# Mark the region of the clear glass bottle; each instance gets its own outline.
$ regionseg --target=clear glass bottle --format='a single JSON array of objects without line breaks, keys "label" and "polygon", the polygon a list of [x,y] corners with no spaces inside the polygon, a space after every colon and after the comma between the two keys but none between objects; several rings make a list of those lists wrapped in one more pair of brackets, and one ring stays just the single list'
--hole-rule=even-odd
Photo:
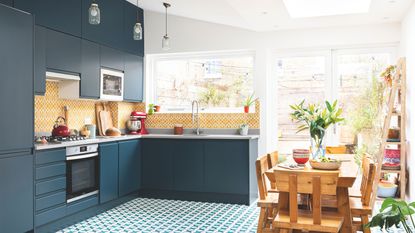
[{"label": "clear glass bottle", "polygon": [[170,39],[166,34],[164,37],[163,35],[162,44],[162,49],[165,50],[169,50],[170,48]]},{"label": "clear glass bottle", "polygon": [[97,25],[100,24],[100,10],[98,4],[97,4],[94,2],[93,2],[90,7],[89,10],[89,23],[93,25]]}]

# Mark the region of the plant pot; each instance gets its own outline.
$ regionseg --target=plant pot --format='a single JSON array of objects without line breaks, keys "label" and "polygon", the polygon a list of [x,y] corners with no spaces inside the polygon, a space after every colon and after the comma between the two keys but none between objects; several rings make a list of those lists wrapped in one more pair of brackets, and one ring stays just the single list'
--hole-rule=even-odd
[{"label": "plant pot", "polygon": [[248,125],[242,125],[239,129],[239,131],[240,135],[245,136],[247,136],[248,135],[249,127]]},{"label": "plant pot", "polygon": [[249,113],[249,108],[251,107],[247,106],[244,106],[244,111],[245,113]]},{"label": "plant pot", "polygon": [[156,112],[160,112],[160,108],[162,108],[158,105],[155,105],[154,108],[155,113]]}]

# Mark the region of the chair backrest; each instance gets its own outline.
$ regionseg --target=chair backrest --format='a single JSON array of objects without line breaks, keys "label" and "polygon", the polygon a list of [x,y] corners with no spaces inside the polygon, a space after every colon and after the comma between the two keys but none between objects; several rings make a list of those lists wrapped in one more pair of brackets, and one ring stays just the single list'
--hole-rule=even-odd
[{"label": "chair backrest", "polygon": [[347,152],[347,147],[345,146],[336,146],[338,147],[327,146],[326,149],[326,153],[329,154],[346,154]]},{"label": "chair backrest", "polygon": [[373,191],[374,187],[373,188],[377,167],[373,160],[370,157],[370,155],[366,154],[363,159],[362,162],[362,180],[360,189],[362,195],[361,200],[363,205],[366,206],[370,206],[372,203],[372,199],[374,199]]},{"label": "chair backrest", "polygon": [[258,186],[259,196],[260,200],[265,200],[268,194],[267,184],[266,180],[265,173],[269,168],[268,169],[268,164],[267,155],[263,155],[257,159],[255,164],[256,166],[256,173]]},{"label": "chair backrest", "polygon": [[313,224],[321,224],[321,195],[336,195],[339,172],[327,171],[316,172],[304,171],[295,171],[275,170],[274,173],[276,180],[277,189],[281,192],[289,192],[289,208],[290,222],[297,222],[298,218],[298,203],[297,198],[298,194],[312,194],[313,200],[312,204],[313,220]]},{"label": "chair backrest", "polygon": [[268,164],[269,168],[271,168],[277,165],[279,160],[279,156],[278,151],[275,151],[267,154]]}]

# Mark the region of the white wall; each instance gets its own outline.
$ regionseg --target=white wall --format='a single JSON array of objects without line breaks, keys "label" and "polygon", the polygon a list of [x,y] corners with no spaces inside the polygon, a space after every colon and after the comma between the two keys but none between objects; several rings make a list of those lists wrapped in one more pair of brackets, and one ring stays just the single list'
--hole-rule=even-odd
[{"label": "white wall", "polygon": [[[261,124],[260,155],[277,149],[277,136],[278,129],[275,121],[277,114],[277,95],[273,89],[277,84],[271,73],[272,62],[271,55],[278,50],[292,49],[339,48],[346,48],[382,44],[398,43],[400,39],[400,24],[370,25],[351,27],[327,28],[301,30],[289,30],[273,32],[256,32],[223,25],[210,23],[176,16],[169,16],[169,35],[171,39],[171,49],[168,53],[232,50],[255,50],[255,91],[261,102]],[[161,48],[161,40],[164,33],[164,15],[158,13],[145,11],[145,50],[146,54],[166,53]]]},{"label": "white wall", "polygon": [[410,170],[411,165],[413,165],[415,161],[415,149],[413,145],[415,141],[415,112],[413,109],[415,102],[415,2],[409,10],[405,18],[402,23],[402,37],[400,52],[402,56],[406,56],[407,64],[407,119],[407,141],[408,139],[407,165],[409,173],[409,178],[408,183],[409,187],[408,192],[408,196],[411,201],[415,201],[415,172]]}]

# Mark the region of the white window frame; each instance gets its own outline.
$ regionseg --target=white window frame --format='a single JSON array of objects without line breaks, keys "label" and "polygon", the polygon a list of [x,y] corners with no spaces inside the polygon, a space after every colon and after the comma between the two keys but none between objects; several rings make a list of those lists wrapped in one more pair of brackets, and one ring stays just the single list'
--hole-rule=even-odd
[{"label": "white window frame", "polygon": [[[145,86],[145,99],[147,104],[153,103],[157,100],[155,73],[155,64],[159,61],[165,61],[191,59],[204,59],[227,58],[238,57],[243,56],[247,56],[252,57],[253,61],[253,70],[252,75],[253,83],[252,90],[255,91],[255,61],[256,63],[255,55],[255,51],[251,50],[239,50],[235,51],[234,50],[230,51],[201,52],[184,53],[164,54],[146,55],[146,66],[147,68]],[[243,106],[239,107],[218,107],[212,108],[200,109],[201,112],[206,113],[243,113]],[[161,112],[157,112],[160,114],[181,113],[191,113],[191,103],[189,103],[189,107],[187,108],[175,110],[170,109],[170,110],[163,109],[163,106],[161,106]],[[255,104],[250,107],[250,113],[255,113]],[[148,106],[146,106],[146,111],[148,110]]]},{"label": "white window frame", "polygon": [[[397,58],[398,44],[379,44],[377,45],[358,46],[325,48],[317,49],[292,49],[278,50],[274,51],[272,58],[272,64],[275,64],[276,59],[295,57],[326,56],[326,86],[325,95],[327,100],[332,101],[338,98],[339,79],[337,67],[338,56],[342,55],[353,54],[378,53],[390,53],[392,64]],[[339,144],[340,134],[337,129],[336,124],[335,126],[330,127],[326,135],[327,135],[326,144],[329,146],[338,146]],[[275,75],[277,71],[275,65],[272,66],[273,72]]]}]

